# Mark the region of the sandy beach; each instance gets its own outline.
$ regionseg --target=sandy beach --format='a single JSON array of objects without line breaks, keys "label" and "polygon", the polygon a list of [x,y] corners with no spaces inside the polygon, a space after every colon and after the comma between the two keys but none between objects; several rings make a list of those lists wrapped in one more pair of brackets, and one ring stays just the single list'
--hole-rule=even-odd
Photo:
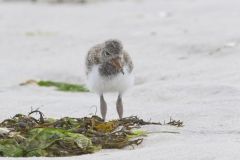
[{"label": "sandy beach", "polygon": [[[181,128],[154,126],[147,126],[143,129],[151,132],[140,146],[134,148],[130,147],[120,150],[103,150],[94,154],[54,159],[109,160],[117,159],[122,160],[221,160],[236,160],[240,158],[240,62],[240,23],[239,19],[240,13],[240,1],[236,0],[180,0],[126,0],[122,1],[109,1],[79,5],[75,4],[61,4],[4,2],[0,3],[0,121],[18,113],[28,113],[33,108],[39,108],[46,116],[59,118],[67,116],[78,117],[86,116],[94,113],[97,106],[99,114],[99,97],[94,93],[69,93],[56,91],[52,88],[44,88],[36,86],[19,86],[20,83],[30,79],[60,81],[81,84],[86,84],[86,80],[84,64],[86,54],[89,48],[110,38],[116,38],[122,41],[124,47],[131,55],[135,65],[134,71],[135,79],[135,85],[123,96],[124,106],[124,116],[136,115],[146,120],[158,121],[163,122],[171,117],[182,120],[185,126]],[[117,94],[110,93],[105,96],[108,104],[107,120],[118,118],[115,106]],[[163,131],[176,131],[180,134],[160,133]],[[52,159],[50,158],[27,158],[31,159]]]}]

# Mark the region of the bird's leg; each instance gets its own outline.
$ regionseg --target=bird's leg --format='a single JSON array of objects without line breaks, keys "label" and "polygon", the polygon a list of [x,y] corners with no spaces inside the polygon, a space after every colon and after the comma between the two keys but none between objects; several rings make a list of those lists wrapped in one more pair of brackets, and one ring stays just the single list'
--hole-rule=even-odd
[{"label": "bird's leg", "polygon": [[105,121],[107,110],[107,105],[104,99],[103,94],[101,94],[100,97],[100,108],[102,117],[104,120]]},{"label": "bird's leg", "polygon": [[120,119],[122,119],[123,115],[123,110],[122,97],[120,93],[118,96],[118,98],[116,104],[116,108]]}]

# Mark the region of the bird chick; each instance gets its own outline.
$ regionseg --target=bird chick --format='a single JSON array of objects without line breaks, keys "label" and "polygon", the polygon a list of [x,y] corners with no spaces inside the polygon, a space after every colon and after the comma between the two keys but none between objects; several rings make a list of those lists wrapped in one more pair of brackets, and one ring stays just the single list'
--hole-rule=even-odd
[{"label": "bird chick", "polygon": [[116,104],[116,108],[120,119],[123,117],[123,112],[122,95],[127,89],[133,85],[134,81],[134,77],[132,73],[133,69],[133,63],[129,55],[123,48],[122,43],[118,40],[112,39],[104,42],[105,43],[98,44],[94,46],[88,51],[86,59],[86,69],[87,81],[88,87],[99,95],[100,99],[100,106],[102,118],[105,120],[107,111],[107,104],[104,98],[104,93],[111,92],[118,92],[118,96]]}]

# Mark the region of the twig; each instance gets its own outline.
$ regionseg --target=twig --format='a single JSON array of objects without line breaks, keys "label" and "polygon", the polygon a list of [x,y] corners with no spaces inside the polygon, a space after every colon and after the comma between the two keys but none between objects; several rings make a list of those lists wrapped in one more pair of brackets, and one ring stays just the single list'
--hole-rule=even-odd
[{"label": "twig", "polygon": [[39,123],[42,124],[44,123],[44,117],[43,119],[44,114],[40,111],[39,112],[39,108],[36,109],[31,111],[28,115],[29,116],[34,113],[38,113],[40,117],[39,119]]}]

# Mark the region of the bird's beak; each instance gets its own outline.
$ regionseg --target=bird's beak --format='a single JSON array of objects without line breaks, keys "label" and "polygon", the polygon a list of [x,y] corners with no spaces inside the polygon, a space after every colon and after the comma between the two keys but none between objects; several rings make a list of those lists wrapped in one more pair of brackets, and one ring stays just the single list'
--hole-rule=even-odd
[{"label": "bird's beak", "polygon": [[124,74],[123,67],[121,60],[122,59],[118,57],[113,59],[112,58],[111,63],[112,65],[117,68],[117,70],[121,72],[123,74]]}]

